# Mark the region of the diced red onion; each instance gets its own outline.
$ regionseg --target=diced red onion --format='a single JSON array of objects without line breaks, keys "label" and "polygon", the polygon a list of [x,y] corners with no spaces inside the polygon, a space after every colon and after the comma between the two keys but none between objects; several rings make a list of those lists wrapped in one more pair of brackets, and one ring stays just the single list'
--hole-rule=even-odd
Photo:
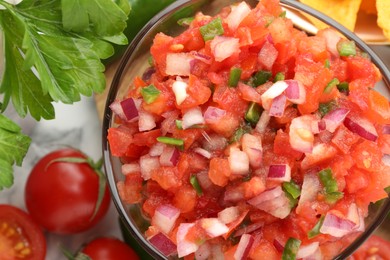
[{"label": "diced red onion", "polygon": [[211,247],[209,243],[206,242],[201,245],[200,245],[198,250],[195,253],[195,259],[198,260],[205,260],[209,259],[209,258],[211,254]]},{"label": "diced red onion", "polygon": [[243,99],[245,100],[254,102],[259,103],[261,102],[261,97],[260,93],[257,92],[256,89],[248,85],[241,82],[238,82],[237,88],[241,93]]},{"label": "diced red onion", "polygon": [[153,157],[154,156],[159,156],[163,153],[164,149],[167,145],[163,143],[159,142],[158,142],[152,146],[149,151],[149,155]]},{"label": "diced red onion", "polygon": [[141,176],[142,176],[144,180],[146,180],[150,179],[151,175],[153,170],[158,169],[160,166],[159,158],[157,157],[151,157],[151,156],[147,154],[140,157],[139,161],[141,170]]},{"label": "diced red onion", "polygon": [[175,110],[171,111],[163,112],[162,117],[166,118],[161,122],[161,132],[164,137],[167,133],[172,133],[177,129],[176,122],[179,116],[179,110]]},{"label": "diced red onion", "polygon": [[300,198],[299,197],[298,205],[296,210],[298,214],[299,214],[302,207],[306,202],[311,202],[315,200],[321,188],[320,182],[316,174],[308,173],[304,175]]},{"label": "diced red onion", "polygon": [[183,129],[187,129],[195,125],[201,124],[205,124],[205,120],[203,117],[202,112],[200,107],[195,107],[188,110],[188,111],[184,113],[182,120],[182,125]]},{"label": "diced red onion", "polygon": [[254,168],[259,168],[262,164],[263,150],[262,146],[261,137],[258,137],[254,135],[247,133],[242,136],[241,144],[242,142],[242,150],[247,154],[249,161],[250,165]]},{"label": "diced red onion", "polygon": [[123,175],[126,175],[134,173],[139,173],[141,169],[139,163],[135,162],[131,162],[133,163],[127,163],[122,165],[121,167],[121,171]]},{"label": "diced red onion", "polygon": [[190,63],[192,59],[193,61],[193,57],[191,54],[187,53],[168,53],[166,57],[166,68],[165,73],[168,75],[189,76],[190,74]]},{"label": "diced red onion", "polygon": [[344,108],[338,108],[333,110],[328,113],[323,117],[323,121],[324,121],[326,126],[326,130],[327,130],[332,133],[340,126],[350,111],[348,109]]},{"label": "diced red onion", "polygon": [[311,256],[312,255],[318,250],[319,246],[319,242],[314,242],[306,245],[302,245],[300,246],[296,256],[296,259],[306,259],[306,258]]},{"label": "diced red onion", "polygon": [[200,53],[195,51],[192,51],[190,52],[193,57],[197,60],[201,61],[207,64],[211,64],[212,62],[212,58],[209,56],[205,54]]},{"label": "diced red onion", "polygon": [[357,134],[363,138],[364,138],[371,141],[376,141],[378,137],[377,131],[372,123],[366,119],[361,117],[346,117],[344,121],[344,125],[352,132]]},{"label": "diced red onion", "polygon": [[224,259],[224,254],[222,250],[222,247],[220,243],[216,244],[212,244],[211,247],[211,255],[210,259],[216,259],[220,260]]},{"label": "diced red onion", "polygon": [[364,217],[363,216],[360,210],[355,203],[351,203],[348,209],[347,215],[347,219],[348,219],[355,223],[354,231],[364,231],[365,227]]},{"label": "diced red onion", "polygon": [[237,230],[236,231],[234,234],[234,237],[238,237],[244,234],[249,234],[263,227],[264,225],[264,223],[262,222],[257,222],[259,223],[254,223]]},{"label": "diced red onion", "polygon": [[166,256],[169,256],[175,254],[177,251],[177,246],[166,236],[160,232],[159,233],[155,235],[149,239],[149,242],[161,252]]},{"label": "diced red onion", "polygon": [[314,140],[314,136],[311,129],[312,121],[316,119],[311,115],[306,115],[298,117],[293,119],[290,126],[289,139],[290,144],[292,148],[298,151],[306,153],[310,153],[312,151],[313,147]]},{"label": "diced red onion", "polygon": [[195,152],[199,154],[208,159],[210,159],[212,155],[210,152],[202,148],[198,147],[194,149],[194,153]]},{"label": "diced red onion", "polygon": [[262,65],[265,69],[270,70],[271,70],[273,65],[276,60],[278,55],[278,51],[273,44],[268,41],[266,41],[263,45],[258,55],[258,63]]},{"label": "diced red onion", "polygon": [[174,93],[176,101],[177,104],[179,105],[186,99],[188,95],[186,90],[188,85],[187,83],[181,80],[176,80],[172,85],[172,90]]},{"label": "diced red onion", "polygon": [[269,112],[270,117],[271,116],[278,117],[282,117],[284,113],[286,103],[286,99],[287,100],[285,95],[281,94],[273,99],[272,102]]},{"label": "diced red onion", "polygon": [[271,34],[269,34],[271,33],[267,34],[266,39],[266,41],[272,44],[274,44],[273,38]]},{"label": "diced red onion", "polygon": [[243,192],[241,190],[235,189],[229,189],[225,191],[224,195],[223,200],[227,202],[237,202],[243,200],[245,198]]},{"label": "diced red onion", "polygon": [[124,113],[122,106],[121,107],[120,102],[119,100],[115,100],[109,105],[111,106],[109,106],[112,112],[116,115],[123,120],[127,120],[127,119]]},{"label": "diced red onion", "polygon": [[384,154],[382,158],[382,162],[387,166],[390,166],[390,155],[386,154]]},{"label": "diced red onion", "polygon": [[284,250],[284,246],[276,239],[274,239],[273,242],[273,244],[277,251],[281,252],[281,254]]},{"label": "diced red onion", "polygon": [[206,110],[204,114],[205,123],[210,124],[218,123],[221,118],[226,115],[226,111],[217,107],[209,106]]},{"label": "diced red onion", "polygon": [[262,133],[261,134],[265,132],[267,126],[268,126],[270,120],[270,116],[268,112],[269,111],[264,110],[261,115],[257,124],[256,125],[255,129],[258,133]]},{"label": "diced red onion", "polygon": [[200,225],[210,238],[212,238],[220,236],[228,232],[229,230],[229,228],[217,218],[203,218],[199,220]]},{"label": "diced red onion", "polygon": [[234,206],[226,208],[218,213],[218,218],[222,223],[227,224],[228,224],[234,221],[238,218],[240,214],[239,209],[237,206]]},{"label": "diced red onion", "polygon": [[271,106],[272,102],[272,100],[276,97],[280,95],[287,89],[288,85],[285,81],[278,81],[275,83],[261,95],[262,105],[265,108],[263,109],[269,110]]},{"label": "diced red onion", "polygon": [[235,53],[239,53],[239,39],[231,37],[221,36],[215,36],[215,38],[211,41],[210,45],[215,61],[216,61],[220,62],[231,56]]},{"label": "diced red onion", "polygon": [[296,104],[301,104],[305,102],[306,98],[306,91],[303,85],[300,81],[294,80],[286,80],[283,82],[286,82],[288,86],[286,90],[285,89],[285,94],[288,100]]},{"label": "diced red onion", "polygon": [[270,165],[269,168],[268,175],[268,179],[273,180],[284,182],[289,182],[291,179],[291,169],[289,165],[287,164],[280,164],[276,165]]},{"label": "diced red onion", "polygon": [[267,190],[255,197],[249,200],[248,199],[248,203],[256,207],[266,201],[272,200],[282,195],[283,193],[283,191],[280,186],[277,186],[277,187]]},{"label": "diced red onion", "polygon": [[311,122],[311,131],[313,134],[317,134],[325,130],[326,130],[326,124],[324,120],[320,119],[316,119]]},{"label": "diced red onion", "polygon": [[138,111],[138,107],[136,103],[136,100],[132,98],[128,98],[122,101],[115,100],[110,106],[111,110],[116,114],[122,119],[128,121],[133,121],[137,119],[139,114]]},{"label": "diced red onion", "polygon": [[384,125],[382,129],[382,133],[385,134],[390,134],[390,125]]},{"label": "diced red onion", "polygon": [[168,204],[164,204],[166,205],[161,205],[157,207],[154,214],[152,218],[152,224],[165,234],[169,234],[173,228],[175,224],[176,221],[180,215],[180,210],[173,206]]},{"label": "diced red onion", "polygon": [[142,76],[142,80],[147,81],[151,78],[151,77],[156,71],[157,70],[153,67],[150,67],[146,69]]},{"label": "diced red onion", "polygon": [[210,134],[209,136],[208,134],[208,139],[203,141],[202,143],[202,147],[207,150],[209,151],[213,151],[222,150],[226,147],[228,143],[226,138],[220,135],[216,134]]},{"label": "diced red onion", "polygon": [[229,15],[226,17],[226,21],[230,29],[234,31],[235,30],[236,30],[239,25],[242,21],[251,11],[251,9],[246,2],[241,2],[240,4],[231,7],[231,11]]},{"label": "diced red onion", "polygon": [[147,131],[154,129],[156,126],[155,118],[154,117],[151,113],[144,111],[140,110],[142,111],[139,111],[139,116],[138,127],[140,132]]},{"label": "diced red onion", "polygon": [[249,160],[248,155],[244,152],[238,149],[230,149],[230,154],[228,158],[230,169],[232,173],[232,174],[245,175],[249,173]]},{"label": "diced red onion", "polygon": [[181,223],[178,228],[177,235],[176,234],[178,258],[179,257],[180,258],[195,252],[198,250],[199,246],[195,243],[187,240],[186,237],[190,229],[194,226],[195,226],[195,223]]},{"label": "diced red onion", "polygon": [[333,210],[334,211],[328,211],[328,212],[325,216],[323,223],[319,231],[323,234],[328,234],[335,237],[342,237],[352,232],[356,224],[352,221],[343,217],[340,217],[341,213],[337,212]]},{"label": "diced red onion", "polygon": [[213,187],[214,185],[210,179],[207,171],[200,171],[202,172],[198,172],[196,175],[198,181],[203,190],[207,190]]},{"label": "diced red onion", "polygon": [[159,161],[161,166],[176,166],[178,162],[180,157],[180,153],[178,149],[176,147],[172,146],[166,146],[163,151],[163,152],[160,156]]},{"label": "diced red onion", "polygon": [[242,235],[237,248],[234,254],[234,259],[240,260],[247,259],[248,256],[254,242],[254,238],[249,234],[245,234],[243,235]]}]

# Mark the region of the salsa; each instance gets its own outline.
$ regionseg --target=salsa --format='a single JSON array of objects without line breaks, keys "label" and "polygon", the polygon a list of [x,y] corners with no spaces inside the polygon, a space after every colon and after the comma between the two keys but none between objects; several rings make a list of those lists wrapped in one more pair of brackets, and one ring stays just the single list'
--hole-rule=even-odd
[{"label": "salsa", "polygon": [[388,197],[384,189],[390,185],[389,163],[390,143],[390,109],[388,100],[373,88],[381,78],[379,71],[366,55],[332,29],[328,28],[311,37],[294,27],[292,21],[286,18],[278,0],[261,0],[254,8],[243,2],[223,8],[217,16],[210,16],[199,12],[193,18],[179,21],[188,28],[178,36],[170,36],[160,33],[156,35],[150,50],[152,65],[141,75],[132,79],[127,95],[110,104],[117,124],[108,130],[108,139],[112,155],[121,157],[124,180],[116,183],[122,201],[141,205],[144,215],[152,221],[144,236],[165,255],[177,255],[186,259],[203,259],[224,257],[228,259],[330,259],[342,251],[349,241],[365,230],[364,219],[367,215],[369,204]]}]

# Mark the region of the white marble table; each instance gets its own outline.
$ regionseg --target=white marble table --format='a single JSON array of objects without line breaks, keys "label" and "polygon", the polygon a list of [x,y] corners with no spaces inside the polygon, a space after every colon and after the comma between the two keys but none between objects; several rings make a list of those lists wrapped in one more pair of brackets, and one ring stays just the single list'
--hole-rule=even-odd
[{"label": "white marble table", "polygon": [[[24,193],[25,184],[30,171],[39,158],[62,145],[69,145],[81,150],[95,160],[98,160],[102,156],[101,147],[101,123],[98,116],[93,98],[84,98],[79,102],[72,105],[55,104],[56,112],[56,120],[36,122],[30,119],[24,120],[21,124],[24,130],[23,132],[30,135],[32,139],[32,143],[24,160],[22,167],[15,167],[14,172],[15,182],[11,189],[0,192],[0,204],[11,204],[25,210]],[[90,230],[76,235],[58,235],[46,233],[47,243],[48,248],[46,260],[56,260],[67,259],[61,254],[60,245],[72,250],[77,250],[84,243],[98,236],[112,236],[121,238],[118,222],[118,215],[112,202],[109,211],[103,220]]]}]

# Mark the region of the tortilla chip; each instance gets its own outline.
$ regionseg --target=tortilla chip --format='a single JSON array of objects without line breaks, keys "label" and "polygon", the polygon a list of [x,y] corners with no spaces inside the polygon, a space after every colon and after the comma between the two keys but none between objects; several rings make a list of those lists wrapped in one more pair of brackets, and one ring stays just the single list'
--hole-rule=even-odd
[{"label": "tortilla chip", "polygon": [[381,27],[386,38],[388,38],[390,41],[390,1],[388,0],[377,0],[376,5],[376,7],[378,11],[378,18],[377,22],[379,27]]},{"label": "tortilla chip", "polygon": [[[303,3],[308,5],[317,10],[322,12],[327,15],[331,17],[347,28],[352,31],[354,30],[357,17],[357,14],[359,10],[360,6],[362,0],[299,0]],[[307,17],[317,28],[322,29],[328,27],[323,23],[312,17]],[[388,0],[382,0],[385,1],[390,1]]]},{"label": "tortilla chip", "polygon": [[375,14],[377,13],[376,6],[376,0],[362,0],[361,4],[360,9],[361,10],[369,14]]}]

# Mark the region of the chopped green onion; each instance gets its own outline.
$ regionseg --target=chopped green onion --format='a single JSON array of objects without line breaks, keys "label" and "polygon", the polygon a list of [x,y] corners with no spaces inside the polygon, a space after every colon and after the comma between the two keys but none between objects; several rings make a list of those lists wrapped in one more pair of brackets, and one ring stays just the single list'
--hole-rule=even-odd
[{"label": "chopped green onion", "polygon": [[262,110],[261,106],[258,103],[254,102],[250,102],[249,106],[245,115],[245,120],[251,124],[253,126],[255,126],[259,120]]},{"label": "chopped green onion", "polygon": [[177,129],[182,130],[183,130],[182,124],[182,120],[175,120],[175,122]]},{"label": "chopped green onion", "polygon": [[325,103],[321,103],[319,104],[319,108],[318,110],[322,118],[324,116],[331,111],[337,107],[337,103],[333,100],[332,101]]},{"label": "chopped green onion", "polygon": [[292,195],[285,190],[284,191],[284,192],[289,201],[289,205],[291,209],[295,207],[298,203],[298,199],[293,198]]},{"label": "chopped green onion", "polygon": [[338,51],[340,55],[341,56],[355,56],[356,54],[356,49],[355,42],[346,40],[342,40],[338,42],[337,47]]},{"label": "chopped green onion", "polygon": [[197,175],[192,175],[190,178],[190,182],[193,187],[195,190],[198,196],[204,195],[203,194],[203,192],[201,187],[196,176]]},{"label": "chopped green onion", "polygon": [[194,17],[184,17],[186,18],[182,18],[177,21],[178,25],[183,26],[189,26],[194,19]]},{"label": "chopped green onion", "polygon": [[231,143],[238,142],[239,142],[241,138],[245,133],[249,133],[252,129],[249,125],[245,125],[240,127],[234,132],[234,133],[231,138],[229,142]]},{"label": "chopped green onion", "polygon": [[297,184],[292,180],[289,182],[283,182],[282,186],[284,190],[290,194],[294,199],[297,199],[300,195],[301,193],[299,185]]},{"label": "chopped green onion", "polygon": [[259,71],[253,76],[249,79],[248,84],[249,85],[253,87],[256,87],[265,83],[271,78],[272,74],[270,71],[266,71],[262,70],[263,71]]},{"label": "chopped green onion", "polygon": [[330,63],[329,59],[326,59],[325,62],[324,66],[326,67],[324,68],[330,68]]},{"label": "chopped green onion", "polygon": [[282,81],[286,78],[285,77],[284,73],[280,72],[279,72],[275,75],[274,80],[274,82],[281,81]]},{"label": "chopped green onion", "polygon": [[335,86],[336,86],[340,83],[338,79],[337,78],[333,78],[327,85],[324,90],[324,91],[322,92],[327,93],[329,94]]},{"label": "chopped green onion", "polygon": [[143,97],[143,98],[147,104],[151,104],[152,103],[157,99],[160,94],[160,90],[158,90],[154,85],[150,85],[146,87],[143,87],[141,90],[141,94]]},{"label": "chopped green onion", "polygon": [[338,190],[337,182],[333,176],[332,172],[330,168],[326,168],[328,169],[321,170],[319,173],[319,177],[321,182],[324,187],[325,195],[325,199],[328,203],[332,203],[332,204],[336,202],[341,198],[343,197],[343,193],[339,191]]},{"label": "chopped green onion", "polygon": [[349,92],[349,83],[347,82],[342,82],[338,84],[337,87],[340,92],[347,93]]},{"label": "chopped green onion", "polygon": [[301,241],[295,238],[289,238],[288,241],[287,241],[282,254],[282,260],[295,260],[300,246],[301,245]]},{"label": "chopped green onion", "polygon": [[231,68],[229,77],[228,81],[228,85],[231,87],[236,87],[240,79],[240,78],[242,71],[240,68]]},{"label": "chopped green onion", "polygon": [[320,234],[320,229],[324,221],[324,216],[321,216],[321,217],[314,227],[307,233],[309,239],[311,239]]},{"label": "chopped green onion", "polygon": [[163,136],[159,136],[161,137],[157,137],[157,141],[166,144],[176,146],[181,150],[185,149],[184,148],[184,140],[176,138],[169,137]]},{"label": "chopped green onion", "polygon": [[200,27],[199,29],[204,41],[206,41],[214,39],[215,36],[222,35],[224,34],[224,28],[223,30],[222,19],[219,17],[213,20],[209,23]]}]

